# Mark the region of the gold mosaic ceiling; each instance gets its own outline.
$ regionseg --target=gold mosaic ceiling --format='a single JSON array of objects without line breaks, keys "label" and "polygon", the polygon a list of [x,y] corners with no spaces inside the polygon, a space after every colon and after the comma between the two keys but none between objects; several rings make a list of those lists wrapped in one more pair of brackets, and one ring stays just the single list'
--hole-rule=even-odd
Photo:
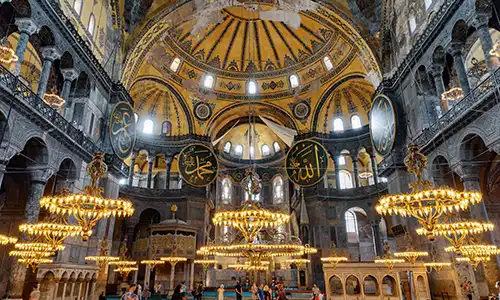
[{"label": "gold mosaic ceiling", "polygon": [[[250,112],[263,115],[276,122],[302,132],[312,131],[329,132],[332,119],[336,116],[344,118],[347,122],[353,114],[359,115],[365,125],[373,91],[373,86],[366,76],[370,74],[380,77],[377,61],[360,34],[334,10],[322,6],[317,10],[300,12],[301,24],[297,30],[281,22],[259,20],[257,13],[240,6],[224,8],[221,12],[222,22],[209,25],[198,34],[190,34],[196,20],[185,19],[192,10],[190,1],[144,28],[136,46],[131,49],[126,59],[123,82],[131,91],[140,119],[151,118],[155,120],[155,133],[161,133],[161,122],[168,121],[172,124],[172,134],[177,135],[190,133],[207,134],[215,138],[229,121],[243,117]],[[210,90],[200,88],[200,83],[207,74],[213,75],[215,79],[214,89]],[[248,80],[256,81],[257,94],[248,96],[247,89]],[[176,73],[169,68],[174,58],[179,58],[181,62]],[[293,88],[289,80],[292,74],[298,75],[299,87]],[[327,68],[323,59],[326,55],[331,60],[332,68]],[[273,6],[260,4],[260,9],[269,10]]]}]

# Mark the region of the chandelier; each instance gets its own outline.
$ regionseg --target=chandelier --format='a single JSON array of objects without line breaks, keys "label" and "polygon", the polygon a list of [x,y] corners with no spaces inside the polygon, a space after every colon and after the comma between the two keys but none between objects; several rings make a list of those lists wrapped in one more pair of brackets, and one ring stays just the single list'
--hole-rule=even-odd
[{"label": "chandelier", "polygon": [[0,63],[4,64],[8,64],[7,65],[18,61],[18,57],[19,56],[15,55],[15,51],[9,47],[5,45],[0,45]]},{"label": "chandelier", "polygon": [[434,270],[433,269],[438,273],[440,272],[443,267],[447,267],[451,266],[451,263],[449,262],[427,262],[423,264],[426,268],[430,268],[430,270]]},{"label": "chandelier", "polygon": [[218,262],[215,260],[209,259],[207,258],[203,258],[205,259],[194,260],[195,265],[196,264],[200,264],[202,265],[204,270],[207,270],[210,266],[210,265],[214,264],[214,265]]},{"label": "chandelier", "polygon": [[297,258],[293,259],[287,259],[285,262],[291,265],[291,264],[295,264],[298,270],[303,270],[310,261],[309,259]]},{"label": "chandelier", "polygon": [[4,245],[13,244],[17,243],[18,239],[19,238],[14,237],[10,237],[5,235],[0,234],[0,245]]},{"label": "chandelier", "polygon": [[64,104],[65,102],[65,100],[55,93],[52,93],[48,94],[44,94],[43,101],[47,104],[53,108],[59,111]]},{"label": "chandelier", "polygon": [[84,260],[95,261],[97,265],[101,268],[113,261],[117,261],[121,258],[117,257],[111,256],[108,255],[108,240],[107,235],[105,235],[101,243],[100,247],[100,251],[99,255],[93,256],[86,256]]},{"label": "chandelier", "polygon": [[114,270],[114,272],[120,273],[120,277],[121,275],[123,279],[126,279],[129,275],[130,273],[134,271],[138,271],[138,268],[136,267],[130,267],[122,266],[124,267],[119,267]]},{"label": "chandelier", "polygon": [[454,252],[463,256],[464,257],[458,257],[456,261],[463,262],[467,262],[471,264],[475,270],[478,266],[478,265],[485,262],[490,261],[491,256],[500,254],[500,250],[495,245],[474,244],[470,245],[464,245],[458,250],[452,246],[444,248],[446,252]]},{"label": "chandelier", "polygon": [[223,211],[214,213],[213,221],[216,226],[227,226],[234,227],[242,233],[248,243],[254,241],[258,233],[265,228],[275,228],[288,223],[290,220],[290,215],[282,213],[269,211],[261,208],[260,203],[255,201],[248,201],[243,204],[241,209],[237,211]]},{"label": "chandelier", "polygon": [[471,205],[481,202],[481,193],[477,192],[459,192],[450,188],[445,188],[433,189],[431,182],[423,178],[423,172],[427,164],[427,157],[421,153],[416,145],[408,145],[408,155],[404,161],[408,171],[416,176],[416,181],[409,184],[413,193],[407,194],[391,195],[382,197],[376,206],[376,210],[379,214],[386,215],[399,215],[404,217],[411,216],[415,218],[423,226],[427,233],[427,237],[431,241],[435,240],[434,230],[438,220],[444,213],[449,212],[466,210]]},{"label": "chandelier", "polygon": [[324,263],[330,263],[334,269],[340,262],[347,262],[349,258],[341,256],[337,256],[337,251],[336,244],[333,242],[331,242],[331,255],[328,257],[322,257],[321,260]]},{"label": "chandelier", "polygon": [[40,199],[40,205],[48,210],[51,214],[66,215],[71,215],[77,220],[79,225],[82,226],[84,232],[82,236],[82,241],[87,241],[89,237],[89,232],[97,223],[101,218],[116,217],[122,217],[131,216],[134,212],[133,204],[130,200],[110,199],[102,198],[103,188],[98,186],[99,179],[103,177],[106,170],[106,166],[103,161],[104,155],[103,153],[98,152],[94,154],[93,160],[87,165],[87,172],[91,180],[90,184],[84,187],[84,194],[71,194],[66,191],[60,196],[48,196]]},{"label": "chandelier", "polygon": [[53,261],[47,257],[54,256],[56,252],[64,250],[64,245],[54,245],[46,243],[34,242],[22,242],[14,244],[15,250],[9,251],[9,256],[17,257],[18,262],[25,264],[27,268],[31,267],[35,271],[39,263],[48,263]]},{"label": "chandelier", "polygon": [[184,262],[187,261],[187,258],[185,257],[169,256],[171,257],[161,257],[160,259],[161,261],[170,263],[172,267],[175,267],[176,264],[180,262]]},{"label": "chandelier", "polygon": [[157,266],[162,264],[165,262],[162,260],[156,260],[152,259],[150,260],[144,260],[140,261],[140,263],[146,265],[150,266],[151,270],[152,270]]},{"label": "chandelier", "polygon": [[390,251],[390,247],[387,241],[384,244],[384,249],[385,253],[384,257],[379,259],[375,259],[374,262],[378,264],[386,264],[390,272],[393,268],[395,264],[403,263],[406,261],[403,259],[394,258],[391,254]]},{"label": "chandelier", "polygon": [[425,257],[429,255],[429,253],[424,251],[417,251],[413,248],[412,243],[412,238],[410,234],[406,232],[405,237],[406,242],[407,240],[407,246],[405,251],[401,252],[396,252],[395,251],[394,256],[398,258],[403,258],[413,265],[419,257]]},{"label": "chandelier", "polygon": [[500,43],[496,43],[496,45],[495,43],[493,47],[489,52],[489,54],[497,57],[500,57]]},{"label": "chandelier", "polygon": [[46,242],[50,244],[55,246],[62,245],[64,239],[68,237],[82,236],[86,234],[90,236],[92,231],[85,232],[81,226],[77,225],[64,224],[56,223],[43,222],[32,224],[28,223],[19,225],[19,231],[24,232],[32,236],[42,238]]},{"label": "chandelier", "polygon": [[455,101],[460,99],[464,97],[464,96],[462,88],[458,87],[454,87],[449,90],[442,93],[441,98],[444,101]]},{"label": "chandelier", "polygon": [[[494,229],[494,225],[488,222],[468,221],[459,221],[461,222],[449,223],[439,223],[435,225],[432,235],[437,236],[442,236],[446,238],[451,244],[455,249],[458,253],[464,243],[467,237],[471,235],[477,235],[487,231],[491,231]],[[422,235],[429,235],[429,232],[424,228],[418,228],[416,231],[417,234]]]}]

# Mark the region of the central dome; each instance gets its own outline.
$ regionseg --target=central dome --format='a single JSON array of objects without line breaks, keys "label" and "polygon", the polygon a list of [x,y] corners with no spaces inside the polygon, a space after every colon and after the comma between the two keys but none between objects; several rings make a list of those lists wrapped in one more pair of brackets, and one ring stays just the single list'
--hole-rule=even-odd
[{"label": "central dome", "polygon": [[[249,77],[250,73],[253,78],[278,75],[287,70],[294,70],[315,62],[322,57],[332,45],[336,36],[334,29],[328,27],[313,19],[314,15],[308,12],[300,13],[301,25],[295,29],[284,23],[259,19],[259,12],[240,6],[226,8],[220,11],[223,22],[209,25],[201,32],[195,35],[192,34],[193,23],[197,20],[192,20],[170,30],[164,40],[177,54],[190,63],[215,75],[224,75],[234,77]],[[273,6],[260,5],[259,10],[264,11],[272,10]]]}]

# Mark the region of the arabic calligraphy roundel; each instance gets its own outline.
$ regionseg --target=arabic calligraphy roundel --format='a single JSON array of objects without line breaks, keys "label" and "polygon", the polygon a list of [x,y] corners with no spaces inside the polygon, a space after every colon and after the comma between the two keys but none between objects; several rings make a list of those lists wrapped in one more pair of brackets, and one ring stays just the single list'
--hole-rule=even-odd
[{"label": "arabic calligraphy roundel", "polygon": [[303,140],[294,144],[288,152],[285,161],[285,166],[288,177],[292,182],[302,187],[310,187],[320,182],[326,173],[328,166],[328,155],[326,150],[319,142],[312,140]]},{"label": "arabic calligraphy roundel", "polygon": [[109,127],[110,142],[115,153],[122,160],[127,159],[133,150],[136,138],[136,126],[133,108],[128,102],[120,102],[116,104],[110,116]]},{"label": "arabic calligraphy roundel", "polygon": [[394,107],[390,99],[384,95],[377,95],[373,101],[370,113],[370,134],[373,146],[380,155],[384,156],[390,153],[393,147],[396,137],[396,115]]},{"label": "arabic calligraphy roundel", "polygon": [[216,157],[210,148],[202,144],[191,144],[183,149],[179,155],[178,166],[182,179],[192,186],[199,187],[203,187],[211,184],[216,179],[218,172],[218,162]]}]

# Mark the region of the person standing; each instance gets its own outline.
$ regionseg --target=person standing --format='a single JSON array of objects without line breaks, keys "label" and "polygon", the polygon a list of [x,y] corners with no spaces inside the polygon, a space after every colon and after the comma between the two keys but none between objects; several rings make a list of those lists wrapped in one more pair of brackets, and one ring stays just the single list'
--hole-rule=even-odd
[{"label": "person standing", "polygon": [[259,300],[265,300],[264,298],[264,294],[263,287],[264,287],[262,283],[259,285],[258,292]]},{"label": "person standing", "polygon": [[271,300],[271,293],[270,289],[268,285],[266,285],[263,287],[264,299],[265,300]]},{"label": "person standing", "polygon": [[181,291],[181,285],[178,284],[175,288],[172,296],[171,300],[182,300],[183,297]]},{"label": "person standing", "polygon": [[104,292],[102,292],[99,296],[99,298],[97,299],[102,300],[106,300],[106,295],[105,297]]},{"label": "person standing", "polygon": [[320,297],[319,297],[321,293],[321,291],[316,284],[313,284],[312,293],[313,291],[313,300],[319,300]]},{"label": "person standing", "polygon": [[33,300],[39,300],[41,295],[40,291],[38,287],[38,285],[35,285],[32,292],[30,294],[30,298],[28,299]]},{"label": "person standing", "polygon": [[185,299],[187,296],[187,286],[185,285],[185,281],[182,281],[181,284],[181,294],[183,299]]},{"label": "person standing", "polygon": [[255,282],[254,282],[251,288],[252,298],[252,300],[257,300],[258,287],[257,286]]},{"label": "person standing", "polygon": [[217,291],[218,293],[218,300],[223,300],[224,298],[224,290],[225,292],[224,286],[222,283],[221,285]]},{"label": "person standing", "polygon": [[135,284],[131,284],[129,287],[127,292],[122,295],[121,300],[139,300],[137,295],[135,293],[137,287]]},{"label": "person standing", "polygon": [[242,286],[241,286],[239,281],[236,281],[236,285],[235,289],[236,295],[236,300],[242,300]]},{"label": "person standing", "polygon": [[288,300],[286,296],[286,293],[284,289],[283,285],[279,284],[281,285],[278,285],[278,300]]},{"label": "person standing", "polygon": [[143,293],[142,292],[142,287],[139,283],[137,286],[137,293],[139,300],[142,300]]}]

